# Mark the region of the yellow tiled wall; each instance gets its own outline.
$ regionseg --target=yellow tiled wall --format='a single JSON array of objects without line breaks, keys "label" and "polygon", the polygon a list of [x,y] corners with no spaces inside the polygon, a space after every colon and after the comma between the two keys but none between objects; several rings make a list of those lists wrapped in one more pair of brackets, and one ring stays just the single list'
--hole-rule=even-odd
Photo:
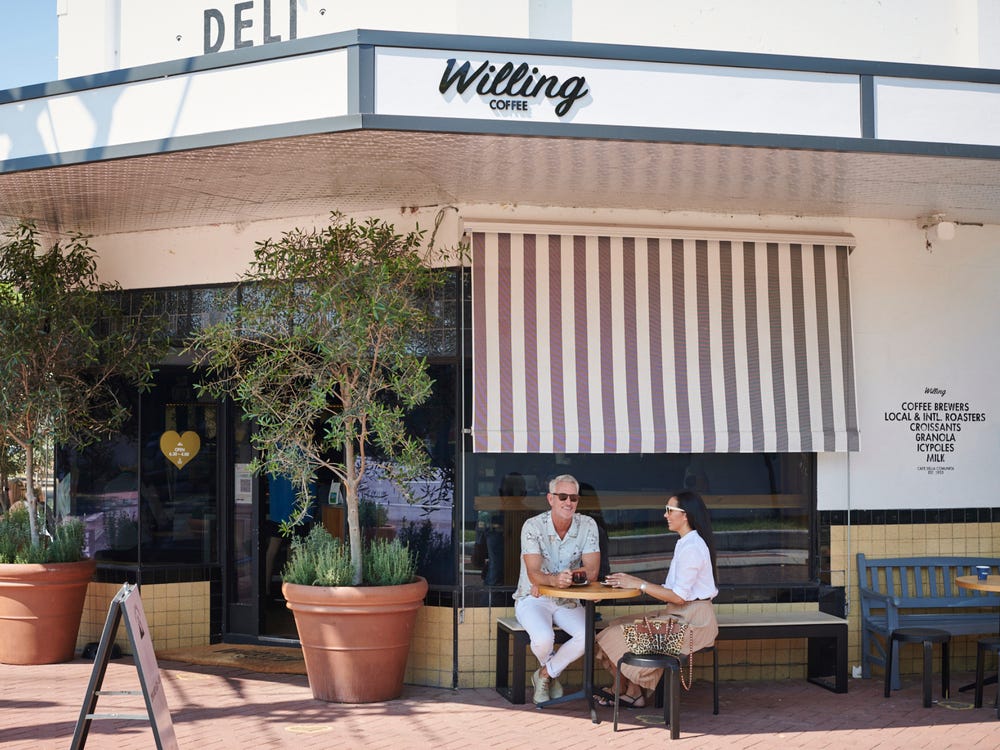
[{"label": "yellow tiled wall", "polygon": [[[909,524],[870,526],[837,526],[830,529],[830,572],[832,586],[846,586],[849,606],[849,665],[860,665],[860,637],[855,556],[858,551],[877,557],[934,555],[1000,557],[1000,524],[960,523],[956,524]],[[207,644],[210,637],[209,609],[210,593],[208,582],[144,585],[140,594],[157,650]],[[717,655],[722,680],[805,679],[808,643],[803,639],[720,642]],[[425,606],[419,611],[405,679],[408,683],[452,688],[455,671],[455,614],[451,607]],[[457,687],[490,687],[495,686],[496,618],[514,615],[511,607],[468,608],[457,613]],[[111,600],[120,589],[120,584],[90,583],[77,646],[100,639]],[[971,670],[974,665],[976,636],[954,638],[951,652],[954,670]],[[817,609],[815,603],[794,604],[717,605],[717,612],[792,611]],[[905,649],[900,664],[904,674],[918,674],[921,667],[918,649]],[[604,620],[643,610],[642,605],[599,606]],[[711,661],[706,655],[700,664],[696,659],[695,677],[708,677]],[[130,653],[124,626],[119,627],[116,641],[125,653]],[[578,662],[566,677],[568,684],[579,684],[581,666]],[[527,677],[536,668],[534,656],[527,653]]]},{"label": "yellow tiled wall", "polygon": [[453,680],[452,675],[454,661],[453,612],[451,607],[425,606],[418,611],[404,682],[413,684],[451,688]]},{"label": "yellow tiled wall", "polygon": [[[846,586],[849,605],[849,666],[860,665],[859,605],[857,595],[857,573],[853,555],[860,551],[879,557],[934,555],[1000,557],[1000,524],[980,523],[908,524],[851,527],[848,543],[848,526],[831,527],[830,553],[832,586]],[[802,679],[806,677],[808,648],[806,639],[769,640],[721,642],[718,647],[721,680]],[[492,687],[495,683],[496,618],[513,616],[513,608],[477,608],[465,610],[463,621],[459,626],[459,687]],[[974,666],[976,636],[957,637],[952,644],[952,662],[954,670],[971,670]],[[815,610],[816,603],[789,604],[717,605],[718,613]],[[902,655],[901,667],[904,674],[919,674],[921,667],[919,650],[906,649]],[[609,620],[621,615],[643,610],[641,605],[599,607],[604,618]],[[706,655],[703,665],[696,662],[696,676],[706,677],[712,663]],[[579,680],[580,665],[574,665],[568,680]],[[529,677],[536,663],[529,651],[527,659]]]},{"label": "yellow tiled wall", "polygon": [[[201,582],[143,585],[140,590],[143,608],[150,630],[152,642],[157,650],[208,644],[210,635],[209,581]],[[99,641],[103,632],[112,600],[121,589],[121,584],[90,582],[76,645],[81,649],[86,643]],[[115,640],[124,653],[132,653],[123,621],[118,628]]]},{"label": "yellow tiled wall", "polygon": [[[758,641],[728,641],[717,645],[721,680],[806,678],[807,642],[803,639]],[[496,618],[513,616],[513,607],[465,609],[463,624],[459,624],[459,658],[458,687],[493,687],[495,683]],[[787,611],[816,610],[816,603],[780,605],[719,605],[716,611],[731,613],[762,611]],[[641,605],[599,606],[602,618],[608,621],[627,614],[641,614],[645,607]],[[695,678],[711,679],[711,656],[695,659]],[[580,684],[582,677],[582,665],[579,661],[571,667],[564,681],[568,684]],[[526,682],[538,664],[529,650],[527,654]]]}]

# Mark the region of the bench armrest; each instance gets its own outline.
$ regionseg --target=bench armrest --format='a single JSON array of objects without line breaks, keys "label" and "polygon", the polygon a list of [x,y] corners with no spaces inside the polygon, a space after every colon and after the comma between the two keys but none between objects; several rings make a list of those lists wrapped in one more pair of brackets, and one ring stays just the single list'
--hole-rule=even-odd
[{"label": "bench armrest", "polygon": [[899,599],[895,597],[863,586],[859,588],[859,594],[862,601],[869,600],[869,603],[879,603],[887,607],[899,607]]}]

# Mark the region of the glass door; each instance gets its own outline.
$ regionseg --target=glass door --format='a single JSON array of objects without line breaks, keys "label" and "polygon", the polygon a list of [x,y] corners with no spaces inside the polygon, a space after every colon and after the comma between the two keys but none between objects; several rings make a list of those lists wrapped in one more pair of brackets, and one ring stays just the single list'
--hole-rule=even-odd
[{"label": "glass door", "polygon": [[227,475],[232,487],[231,499],[229,503],[230,533],[228,540],[225,573],[227,597],[227,613],[226,624],[227,634],[257,637],[259,628],[259,608],[258,603],[259,579],[258,510],[259,496],[254,478],[250,472],[252,453],[249,428],[241,418],[238,409],[233,409],[232,447]]},{"label": "glass door", "polygon": [[234,408],[231,448],[228,475],[232,488],[229,515],[230,520],[226,559],[227,603],[227,636],[237,639],[297,639],[297,634],[291,612],[286,608],[281,592],[281,574],[287,555],[289,541],[280,535],[277,522],[290,502],[289,493],[281,482],[250,474],[250,463],[253,456],[248,425]]},{"label": "glass door", "polygon": [[140,559],[142,565],[189,565],[212,566],[219,564],[219,415],[220,407],[217,401],[197,397],[188,372],[164,371],[158,374],[155,387],[143,397],[141,423],[142,439],[140,492],[150,533],[142,535]]}]

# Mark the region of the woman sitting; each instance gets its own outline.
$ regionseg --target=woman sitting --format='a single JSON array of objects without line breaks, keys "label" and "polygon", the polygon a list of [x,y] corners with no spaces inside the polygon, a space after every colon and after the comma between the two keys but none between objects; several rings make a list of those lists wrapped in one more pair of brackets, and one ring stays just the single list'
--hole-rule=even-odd
[{"label": "woman sitting", "polygon": [[[692,652],[714,644],[719,631],[712,600],[718,593],[716,582],[716,552],[709,513],[700,495],[690,491],[682,491],[668,499],[665,512],[668,528],[680,535],[664,584],[659,586],[627,573],[612,573],[605,579],[612,587],[637,588],[646,594],[667,604],[666,608],[646,615],[650,618],[672,616],[688,625],[693,635]],[[645,706],[645,692],[655,689],[664,670],[622,665],[621,705],[640,708]],[[614,620],[596,637],[597,660],[615,677],[617,660],[628,651],[621,625],[635,623],[636,615],[628,615]],[[613,700],[613,688],[595,696],[595,702],[606,706]]]}]

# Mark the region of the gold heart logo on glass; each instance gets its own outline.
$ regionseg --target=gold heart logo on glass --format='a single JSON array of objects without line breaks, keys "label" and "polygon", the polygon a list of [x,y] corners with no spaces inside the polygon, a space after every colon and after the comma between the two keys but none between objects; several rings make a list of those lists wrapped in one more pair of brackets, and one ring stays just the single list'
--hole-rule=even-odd
[{"label": "gold heart logo on glass", "polygon": [[163,433],[160,439],[160,451],[180,470],[200,452],[200,438],[198,434],[192,431],[187,431],[180,435],[176,431],[171,430]]}]

